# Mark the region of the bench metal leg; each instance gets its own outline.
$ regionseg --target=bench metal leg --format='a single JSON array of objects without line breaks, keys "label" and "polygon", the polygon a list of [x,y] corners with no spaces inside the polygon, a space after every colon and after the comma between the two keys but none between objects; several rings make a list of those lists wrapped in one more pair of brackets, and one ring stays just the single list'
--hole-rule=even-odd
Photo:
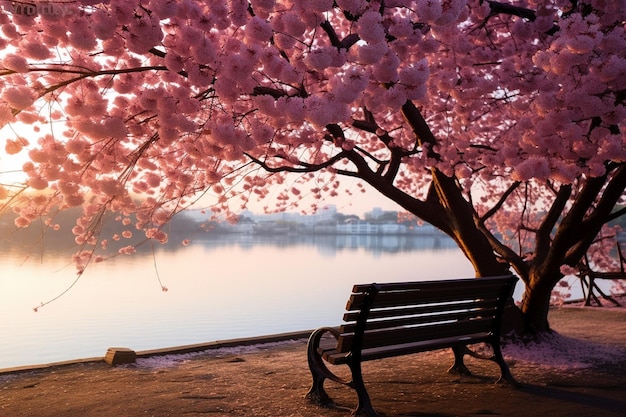
[{"label": "bench metal leg", "polygon": [[312,385],[305,397],[311,401],[320,405],[325,406],[331,405],[333,401],[324,389],[324,383],[327,378],[344,385],[352,386],[352,382],[339,377],[329,370],[320,354],[320,342],[324,334],[329,333],[336,338],[338,337],[338,332],[335,328],[324,327],[316,330],[311,334],[307,346],[307,356],[309,368],[312,376]]},{"label": "bench metal leg", "polygon": [[356,409],[354,410],[353,415],[363,417],[380,417],[373,408],[362,377],[361,365],[359,361],[348,360],[347,364],[350,368],[352,379],[348,380],[339,377],[329,370],[320,354],[320,343],[322,336],[326,333],[330,333],[335,337],[339,336],[337,330],[332,328],[321,328],[314,331],[310,336],[307,347],[307,356],[309,368],[312,375],[312,385],[305,398],[322,406],[331,406],[333,401],[324,389],[324,383],[326,379],[329,379],[352,388],[356,391],[358,399],[358,404]]},{"label": "bench metal leg", "polygon": [[352,374],[352,386],[357,393],[358,399],[357,407],[352,414],[359,417],[379,417],[379,414],[374,410],[368,393],[365,387],[362,375],[361,363],[351,361],[349,364]]},{"label": "bench metal leg", "polygon": [[510,372],[508,366],[504,360],[499,343],[490,344],[493,350],[493,355],[483,355],[473,351],[465,346],[456,346],[452,347],[454,354],[456,360],[448,372],[462,375],[471,376],[471,373],[464,363],[464,355],[469,355],[481,359],[487,359],[496,362],[500,368],[501,374],[496,383],[505,382],[516,388],[519,385]]},{"label": "bench metal leg", "polygon": [[468,376],[472,375],[471,373],[464,363],[464,356],[467,354],[473,355],[474,352],[470,350],[465,346],[453,346],[452,348],[454,355],[454,363],[448,370],[449,373]]},{"label": "bench metal leg", "polygon": [[513,387],[518,387],[519,385],[510,372],[509,368],[504,359],[502,354],[500,345],[501,344],[497,343],[493,345],[492,344],[494,353],[493,360],[499,365],[501,373],[500,378],[495,382],[498,383],[505,382],[509,384]]},{"label": "bench metal leg", "polygon": [[334,379],[334,375],[328,369],[324,363],[318,351],[319,346],[322,335],[327,332],[335,333],[333,329],[322,328],[314,331],[310,337],[307,346],[307,356],[309,368],[312,376],[312,385],[305,397],[306,398],[315,403],[322,405],[332,404],[332,400],[324,390],[324,381],[328,378]]},{"label": "bench metal leg", "polygon": [[327,405],[332,404],[332,400],[325,391],[323,385],[326,377],[322,374],[311,369],[313,381],[310,389],[307,393],[305,397],[312,402],[316,403],[320,405]]}]

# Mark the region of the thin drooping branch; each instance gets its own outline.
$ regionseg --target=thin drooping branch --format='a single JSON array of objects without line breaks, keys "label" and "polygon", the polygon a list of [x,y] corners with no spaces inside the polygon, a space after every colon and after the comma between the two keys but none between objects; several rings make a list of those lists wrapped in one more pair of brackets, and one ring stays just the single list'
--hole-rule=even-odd
[{"label": "thin drooping branch", "polygon": [[518,188],[521,183],[520,181],[515,181],[503,194],[493,207],[487,211],[484,215],[479,218],[479,223],[484,225],[488,219],[495,215],[502,207],[510,195]]},{"label": "thin drooping branch", "polygon": [[[256,164],[268,172],[273,173],[289,172],[290,173],[304,173],[320,171],[333,165],[339,161],[346,158],[345,152],[341,152],[333,156],[323,163],[317,164],[312,164],[302,161],[298,161],[299,167],[297,166],[287,165],[273,166],[262,160],[251,155],[251,154],[244,152],[244,155]],[[285,159],[285,158],[279,155],[275,155],[276,158]]]},{"label": "thin drooping branch", "polygon": [[148,66],[146,67],[139,67],[120,69],[115,69],[92,71],[68,69],[69,68],[52,68],[48,67],[40,68],[31,68],[28,72],[36,72],[78,74],[78,76],[49,86],[40,92],[40,97],[42,97],[49,93],[71,84],[87,78],[93,78],[106,75],[116,75],[140,72],[153,71],[167,71],[167,66]]},{"label": "thin drooping branch", "polygon": [[370,152],[356,145],[353,149],[375,163],[379,167],[377,171],[377,173],[382,174],[385,168],[389,163],[389,161],[378,158]]},{"label": "thin drooping branch", "polygon": [[523,258],[508,246],[502,243],[486,225],[487,221],[488,220],[501,210],[510,195],[516,191],[523,182],[516,181],[507,189],[493,207],[490,209],[482,216],[477,219],[477,226],[487,238],[493,249],[504,261],[512,266],[522,277],[527,276],[528,272],[528,267]]}]

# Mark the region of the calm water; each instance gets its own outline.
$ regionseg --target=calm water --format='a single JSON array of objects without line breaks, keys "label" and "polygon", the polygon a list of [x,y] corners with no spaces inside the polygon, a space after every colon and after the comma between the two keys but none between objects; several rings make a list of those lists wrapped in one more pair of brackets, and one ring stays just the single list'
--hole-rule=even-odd
[{"label": "calm water", "polygon": [[[120,257],[92,266],[71,290],[58,300],[35,313],[33,307],[56,296],[71,284],[76,275],[66,256],[33,254],[28,258],[23,251],[7,250],[0,251],[0,368],[43,363],[104,355],[108,347],[121,346],[142,350],[309,329],[321,326],[338,324],[352,284],[359,282],[376,282],[465,277],[473,276],[473,269],[450,239],[439,237],[412,238],[406,237],[331,236],[312,238],[255,238],[248,236],[226,236],[215,240],[197,241],[184,248],[164,250]],[[160,291],[159,278],[169,291]]]}]

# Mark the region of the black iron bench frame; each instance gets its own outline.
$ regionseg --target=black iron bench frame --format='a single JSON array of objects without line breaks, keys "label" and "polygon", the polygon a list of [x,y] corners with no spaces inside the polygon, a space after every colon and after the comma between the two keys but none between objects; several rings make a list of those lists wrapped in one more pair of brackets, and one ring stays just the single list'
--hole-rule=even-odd
[{"label": "black iron bench frame", "polygon": [[[324,380],[329,379],[355,389],[358,397],[358,404],[353,414],[360,416],[377,417],[363,380],[361,362],[452,347],[455,361],[448,372],[466,375],[472,375],[464,363],[465,355],[495,361],[499,366],[501,375],[497,382],[506,382],[514,386],[518,386],[503,358],[500,344],[502,317],[506,303],[511,299],[517,280],[513,275],[505,276],[434,281],[362,284],[354,286],[343,317],[344,323],[339,328],[325,327],[314,330],[309,339],[307,349],[308,362],[313,381],[312,386],[306,396],[310,400],[321,405],[331,405],[332,401],[324,389]],[[326,366],[326,362],[333,365],[346,364],[350,369],[351,379],[340,378]],[[467,346],[485,342],[492,347],[492,355],[474,352]],[[328,334],[333,336],[332,344],[322,337]]]}]

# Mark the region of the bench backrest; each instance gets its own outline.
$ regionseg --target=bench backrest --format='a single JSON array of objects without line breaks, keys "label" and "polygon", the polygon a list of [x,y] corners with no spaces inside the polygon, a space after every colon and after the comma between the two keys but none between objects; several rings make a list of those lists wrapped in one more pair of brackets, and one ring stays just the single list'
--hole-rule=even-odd
[{"label": "bench backrest", "polygon": [[464,337],[464,335],[497,333],[499,335],[500,319],[504,305],[513,293],[517,278],[511,275],[507,276],[431,281],[355,285],[347,305],[343,324],[339,330],[341,335],[336,348],[342,352],[350,352],[354,343],[361,344],[361,349],[365,349],[439,339]]}]

